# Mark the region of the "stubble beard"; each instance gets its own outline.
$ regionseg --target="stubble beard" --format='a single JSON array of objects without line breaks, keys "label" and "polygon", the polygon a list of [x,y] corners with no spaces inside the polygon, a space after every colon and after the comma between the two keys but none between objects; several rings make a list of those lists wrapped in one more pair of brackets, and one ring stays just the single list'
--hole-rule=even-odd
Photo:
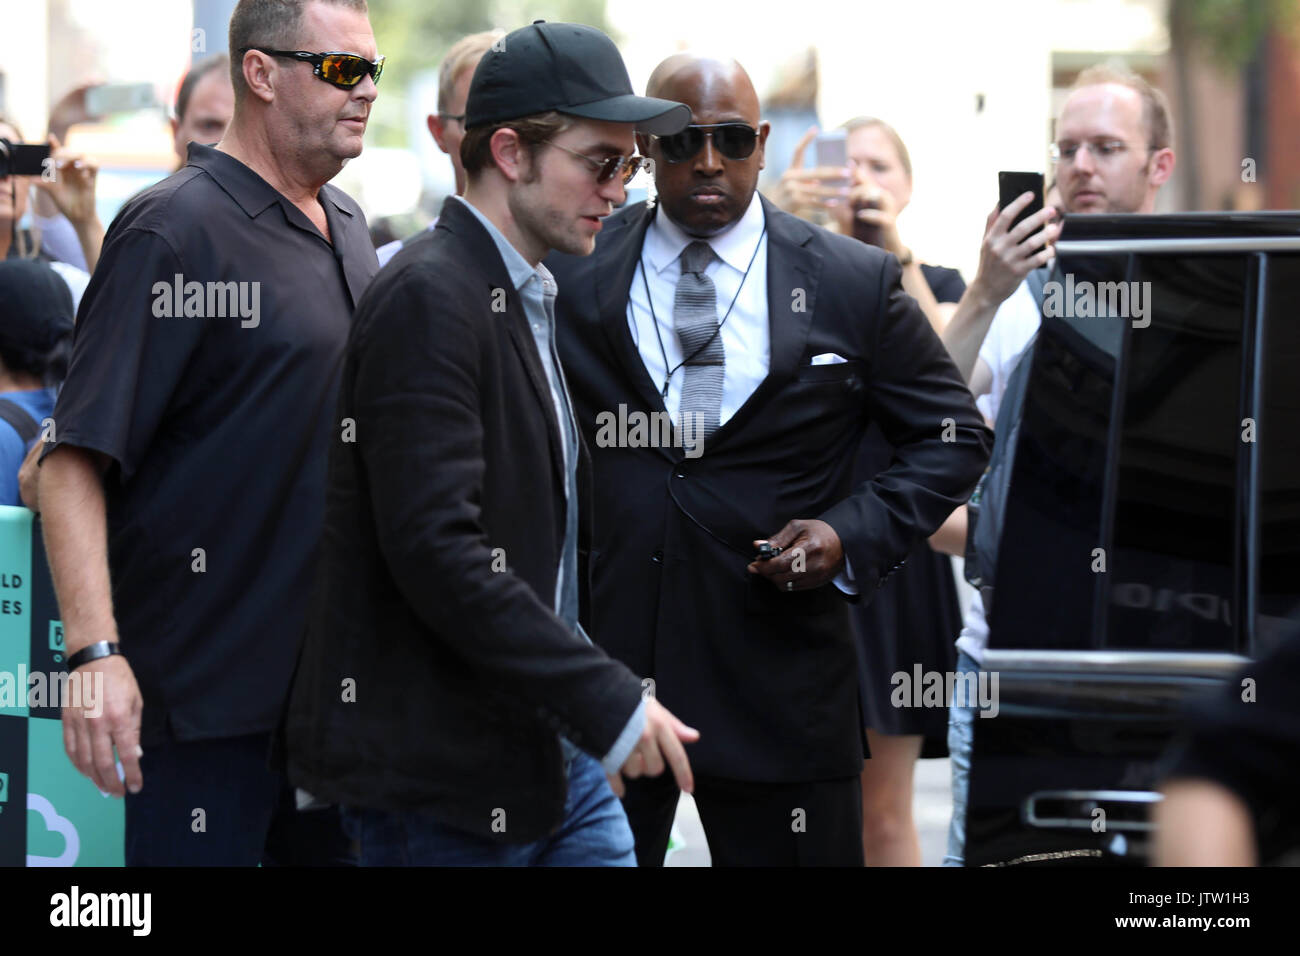
[{"label": "stubble beard", "polygon": [[594,249],[590,237],[578,234],[571,219],[561,211],[547,204],[539,187],[533,190],[521,191],[516,199],[514,213],[517,225],[535,239],[548,251],[555,251],[570,255],[585,256]]}]

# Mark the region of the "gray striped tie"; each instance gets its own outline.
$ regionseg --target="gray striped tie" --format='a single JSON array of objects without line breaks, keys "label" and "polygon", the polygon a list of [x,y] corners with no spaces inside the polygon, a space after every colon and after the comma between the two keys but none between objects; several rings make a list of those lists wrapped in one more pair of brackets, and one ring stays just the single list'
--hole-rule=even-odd
[{"label": "gray striped tie", "polygon": [[693,433],[708,438],[718,428],[725,370],[725,355],[717,316],[715,284],[703,273],[716,256],[707,242],[697,240],[690,243],[681,254],[681,276],[676,286],[673,312],[675,329],[682,348],[684,360],[684,376],[678,419],[684,429],[689,422],[694,425]]}]

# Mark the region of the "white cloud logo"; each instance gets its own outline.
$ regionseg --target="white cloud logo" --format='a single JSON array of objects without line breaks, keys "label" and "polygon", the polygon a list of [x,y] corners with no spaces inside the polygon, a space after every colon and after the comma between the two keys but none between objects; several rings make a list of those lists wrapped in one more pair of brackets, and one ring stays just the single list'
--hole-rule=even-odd
[{"label": "white cloud logo", "polygon": [[73,866],[79,854],[80,845],[78,832],[70,820],[60,815],[49,800],[39,794],[28,792],[27,809],[40,814],[47,829],[64,837],[65,845],[63,853],[57,857],[50,857],[28,854],[26,858],[28,867],[48,867]]}]

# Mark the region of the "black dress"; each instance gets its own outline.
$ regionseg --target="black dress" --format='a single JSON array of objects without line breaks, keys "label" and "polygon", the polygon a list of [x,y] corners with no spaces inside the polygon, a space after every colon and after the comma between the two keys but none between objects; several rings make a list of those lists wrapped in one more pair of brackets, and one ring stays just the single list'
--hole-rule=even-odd
[{"label": "black dress", "polygon": [[[915,666],[919,663],[922,674],[933,671],[944,675],[955,668],[956,652],[954,643],[961,630],[961,614],[950,557],[933,551],[923,539],[908,556],[905,565],[889,577],[883,587],[864,605],[852,605],[851,615],[859,649],[859,680],[865,726],[877,732],[892,735],[924,735],[922,757],[947,757],[947,707],[895,707],[890,703],[898,685],[892,680],[894,673],[906,673],[908,689],[915,680]],[[855,461],[855,486],[888,468],[894,451],[874,424],[865,437]],[[922,272],[938,302],[958,302],[966,286],[957,270],[921,265]]]}]

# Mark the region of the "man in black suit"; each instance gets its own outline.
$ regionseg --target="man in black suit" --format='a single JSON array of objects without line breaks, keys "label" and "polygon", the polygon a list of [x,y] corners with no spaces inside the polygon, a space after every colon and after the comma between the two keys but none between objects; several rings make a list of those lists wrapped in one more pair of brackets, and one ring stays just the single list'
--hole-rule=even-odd
[{"label": "man in black suit", "polygon": [[289,774],[312,797],[340,803],[365,865],[632,865],[632,834],[615,794],[628,778],[672,770],[679,786],[693,786],[682,742],[698,737],[642,691],[640,679],[588,641],[577,620],[584,579],[577,559],[586,525],[579,508],[589,471],[554,348],[553,279],[539,260],[552,248],[583,256],[641,160],[634,157],[633,128],[672,133],[689,120],[682,104],[636,97],[614,43],[592,27],[539,22],[510,34],[483,56],[470,85],[462,155],[469,183],[464,198],[449,197],[434,231],[406,245],[373,283],[358,308],[342,377],[339,411],[341,439],[332,456],[321,578],[286,722]]},{"label": "man in black suit", "polygon": [[[606,650],[652,682],[658,697],[702,732],[692,752],[698,806],[715,864],[862,864],[859,775],[865,750],[846,597],[867,599],[918,539],[930,534],[966,498],[984,468],[992,440],[962,380],[916,303],[902,291],[896,258],[781,212],[754,192],[767,134],[752,85],[740,65],[681,54],[657,67],[648,91],[690,105],[694,124],[680,134],[637,138],[654,165],[658,209],[638,203],[609,218],[591,258],[552,255],[547,261],[561,285],[560,352],[579,418],[594,455],[593,633]],[[661,864],[679,793],[671,779],[631,783],[625,801],[641,865]],[[873,419],[897,448],[892,467],[861,487],[849,487],[854,452]],[[755,558],[763,542],[782,550],[776,557]],[[667,413],[676,427],[644,428]]]}]

